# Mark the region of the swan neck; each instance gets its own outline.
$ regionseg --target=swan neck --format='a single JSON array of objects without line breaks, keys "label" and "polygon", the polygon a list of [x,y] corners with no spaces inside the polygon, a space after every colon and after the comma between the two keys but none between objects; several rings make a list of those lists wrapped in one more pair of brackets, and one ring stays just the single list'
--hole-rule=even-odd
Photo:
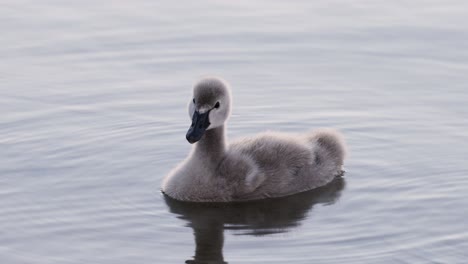
[{"label": "swan neck", "polygon": [[225,133],[225,129],[224,125],[222,126],[205,131],[205,133],[201,140],[196,144],[195,150],[196,154],[202,155],[204,157],[208,157],[214,160],[218,160],[222,158],[226,150]]}]

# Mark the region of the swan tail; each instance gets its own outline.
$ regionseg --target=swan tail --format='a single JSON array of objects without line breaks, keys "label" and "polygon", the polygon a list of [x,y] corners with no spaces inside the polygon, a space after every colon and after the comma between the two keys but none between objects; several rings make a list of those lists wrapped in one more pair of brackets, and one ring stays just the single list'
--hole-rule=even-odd
[{"label": "swan tail", "polygon": [[331,162],[334,164],[328,164],[334,166],[338,166],[339,172],[342,173],[341,168],[346,157],[347,153],[345,142],[343,135],[339,132],[333,129],[319,129],[312,132],[308,135],[308,140],[312,143],[315,156],[315,163],[325,165],[325,163]]}]

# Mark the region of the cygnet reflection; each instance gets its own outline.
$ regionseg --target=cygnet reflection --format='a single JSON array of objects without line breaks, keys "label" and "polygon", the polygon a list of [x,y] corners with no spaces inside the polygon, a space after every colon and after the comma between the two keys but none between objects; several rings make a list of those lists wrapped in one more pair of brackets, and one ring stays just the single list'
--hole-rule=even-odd
[{"label": "cygnet reflection", "polygon": [[234,230],[237,235],[251,235],[256,236],[287,232],[294,227],[298,226],[315,204],[333,204],[338,200],[345,185],[345,180],[341,177],[337,177],[330,183],[322,187],[309,191],[286,197],[238,203],[203,203],[181,202],[165,196],[165,200],[171,212],[177,215],[178,218],[186,220],[189,226],[193,228],[195,239],[195,255],[193,260],[188,260],[184,263],[197,264],[216,264],[226,263],[223,256],[224,234],[224,230]]}]

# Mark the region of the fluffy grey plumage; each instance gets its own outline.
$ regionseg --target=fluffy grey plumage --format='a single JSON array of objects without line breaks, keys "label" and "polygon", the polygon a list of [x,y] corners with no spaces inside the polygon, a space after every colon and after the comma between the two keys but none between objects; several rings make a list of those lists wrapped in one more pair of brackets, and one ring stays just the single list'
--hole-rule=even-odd
[{"label": "fluffy grey plumage", "polygon": [[253,137],[240,140],[227,145],[225,138],[225,123],[230,115],[231,103],[230,89],[224,81],[218,78],[204,78],[194,86],[193,97],[189,104],[189,114],[192,119],[192,126],[187,134],[187,139],[192,143],[196,142],[190,155],[165,178],[162,187],[163,192],[174,199],[185,201],[204,202],[222,202],[252,200],[273,197],[285,196],[323,186],[340,174],[345,156],[345,146],[343,138],[337,131],[329,129],[322,129],[300,135],[291,135],[273,132],[266,132]]}]

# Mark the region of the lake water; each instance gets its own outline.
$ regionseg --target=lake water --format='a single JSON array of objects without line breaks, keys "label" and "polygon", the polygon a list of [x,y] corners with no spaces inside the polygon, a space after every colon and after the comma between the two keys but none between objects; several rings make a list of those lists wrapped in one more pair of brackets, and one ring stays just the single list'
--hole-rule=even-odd
[{"label": "lake water", "polygon": [[[301,263],[465,263],[468,256],[468,27],[468,3],[460,1],[251,1],[41,1],[5,0],[0,6],[0,263],[185,263],[204,263]],[[186,109],[193,83],[203,76],[212,74],[224,77],[233,87],[234,107],[228,128],[230,138],[242,137],[266,130],[299,132],[321,127],[335,127],[345,135],[350,150],[345,176],[320,189],[286,198],[243,204],[208,206],[182,204],[163,197],[159,189],[163,177],[187,155],[191,147],[184,138],[190,122]]]}]

